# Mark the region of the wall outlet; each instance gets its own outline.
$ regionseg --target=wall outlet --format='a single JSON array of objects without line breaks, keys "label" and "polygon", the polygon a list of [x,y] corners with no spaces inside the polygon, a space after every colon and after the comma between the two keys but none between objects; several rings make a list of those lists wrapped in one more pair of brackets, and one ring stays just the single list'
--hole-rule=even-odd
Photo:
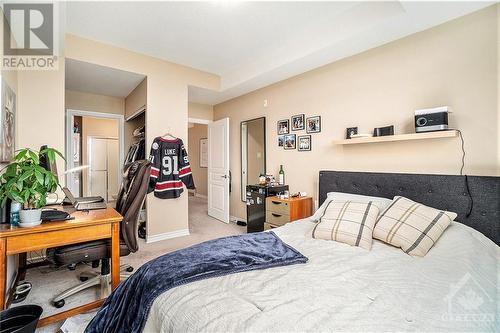
[{"label": "wall outlet", "polygon": [[265,99],[263,101],[263,107],[267,107],[268,105],[268,101],[269,100]]}]

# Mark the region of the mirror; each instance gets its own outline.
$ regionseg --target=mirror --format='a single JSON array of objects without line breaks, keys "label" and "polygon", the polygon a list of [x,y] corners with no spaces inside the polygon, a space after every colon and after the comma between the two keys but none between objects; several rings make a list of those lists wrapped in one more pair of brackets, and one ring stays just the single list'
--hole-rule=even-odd
[{"label": "mirror", "polygon": [[240,128],[241,144],[241,200],[245,202],[246,200],[246,185],[259,184],[259,176],[266,173],[266,148],[265,125],[265,117],[262,117],[241,122]]}]

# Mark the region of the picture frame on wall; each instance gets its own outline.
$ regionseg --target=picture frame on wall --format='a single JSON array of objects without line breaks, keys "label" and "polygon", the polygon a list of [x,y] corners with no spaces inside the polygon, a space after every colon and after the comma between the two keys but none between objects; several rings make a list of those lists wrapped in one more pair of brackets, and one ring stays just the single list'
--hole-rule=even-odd
[{"label": "picture frame on wall", "polygon": [[305,128],[305,115],[303,114],[298,114],[300,115],[295,115],[291,117],[291,130],[294,131],[304,130]]},{"label": "picture frame on wall", "polygon": [[321,116],[311,116],[313,117],[308,117],[306,120],[306,133],[317,133],[321,132]]},{"label": "picture frame on wall", "polygon": [[277,127],[278,135],[289,134],[290,128],[289,120],[287,119],[285,120],[279,120],[277,123]]},{"label": "picture frame on wall", "polygon": [[1,87],[0,132],[0,163],[6,163],[10,162],[14,155],[15,151],[15,138],[16,106],[16,95],[15,93],[3,78],[1,78]]},{"label": "picture frame on wall", "polygon": [[295,150],[296,148],[296,135],[294,134],[287,134],[289,135],[284,135],[284,149],[287,150]]},{"label": "picture frame on wall", "polygon": [[200,153],[199,160],[199,164],[200,168],[208,168],[208,139],[206,138],[201,138],[200,140],[199,155]]},{"label": "picture frame on wall", "polygon": [[312,146],[312,142],[311,135],[304,135],[302,136],[298,136],[298,151],[311,151]]},{"label": "picture frame on wall", "polygon": [[284,143],[285,135],[279,135],[278,138],[278,147],[283,147],[284,145]]}]

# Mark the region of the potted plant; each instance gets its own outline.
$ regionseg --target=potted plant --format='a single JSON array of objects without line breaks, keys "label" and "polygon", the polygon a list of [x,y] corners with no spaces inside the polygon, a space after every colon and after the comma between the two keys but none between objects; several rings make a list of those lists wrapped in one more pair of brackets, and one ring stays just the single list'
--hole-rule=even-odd
[{"label": "potted plant", "polygon": [[63,155],[58,151],[52,148],[47,148],[37,151],[28,148],[19,150],[15,156],[13,161],[1,171],[5,171],[0,175],[0,201],[3,207],[8,199],[22,204],[22,208],[20,212],[20,223],[31,226],[41,224],[41,209],[46,203],[46,195],[55,191],[59,183],[57,176],[40,165],[40,157],[43,156],[48,160],[48,163],[54,163],[57,155],[64,159]]}]

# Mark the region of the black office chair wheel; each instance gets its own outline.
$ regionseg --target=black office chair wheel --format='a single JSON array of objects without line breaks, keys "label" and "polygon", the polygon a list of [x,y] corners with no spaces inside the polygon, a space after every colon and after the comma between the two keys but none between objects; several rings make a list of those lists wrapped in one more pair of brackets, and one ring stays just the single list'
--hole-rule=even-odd
[{"label": "black office chair wheel", "polygon": [[66,266],[68,267],[67,268],[72,271],[74,271],[76,268],[76,264],[70,264]]},{"label": "black office chair wheel", "polygon": [[88,280],[90,278],[85,276],[80,276],[79,279],[81,282],[84,282]]},{"label": "black office chair wheel", "polygon": [[65,305],[65,301],[64,299],[59,301],[53,302],[53,305],[57,308],[61,308]]},{"label": "black office chair wheel", "polygon": [[128,272],[133,272],[134,268],[133,267],[129,267],[125,270]]}]

